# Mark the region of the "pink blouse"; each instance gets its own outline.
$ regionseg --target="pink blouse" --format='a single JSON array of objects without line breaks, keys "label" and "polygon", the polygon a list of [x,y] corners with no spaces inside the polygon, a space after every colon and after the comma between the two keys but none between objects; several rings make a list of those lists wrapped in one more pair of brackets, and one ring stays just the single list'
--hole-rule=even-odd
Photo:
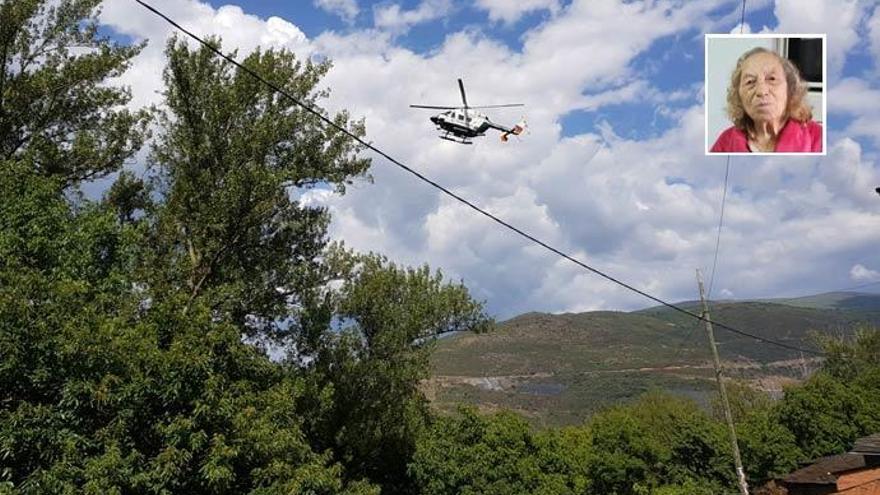
[{"label": "pink blouse", "polygon": [[[822,126],[813,121],[803,123],[789,119],[779,135],[774,152],[805,153],[822,152]],[[748,139],[745,133],[735,127],[730,127],[720,135],[710,150],[710,152],[730,153],[749,152]]]}]

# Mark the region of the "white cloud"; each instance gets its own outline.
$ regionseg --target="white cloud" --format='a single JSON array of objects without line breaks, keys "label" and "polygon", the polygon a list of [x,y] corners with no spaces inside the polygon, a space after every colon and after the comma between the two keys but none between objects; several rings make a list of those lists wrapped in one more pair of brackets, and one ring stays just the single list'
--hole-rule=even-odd
[{"label": "white cloud", "polygon": [[359,12],[359,8],[356,0],[314,0],[315,6],[340,17],[346,22],[350,24],[353,23]]},{"label": "white cloud", "polygon": [[863,20],[866,13],[866,4],[857,0],[776,0],[774,11],[779,23],[774,31],[780,33],[827,33],[828,74],[830,78],[836,77],[842,69],[848,52],[855,47],[859,40],[858,26]]},{"label": "white cloud", "polygon": [[537,11],[547,10],[554,14],[559,10],[559,0],[520,0],[516,1],[506,0],[477,0],[476,7],[487,11],[491,22],[503,21],[506,24],[511,24],[517,21],[525,14]]},{"label": "white cloud", "polygon": [[422,0],[417,8],[410,10],[403,10],[399,4],[394,4],[378,6],[374,8],[374,23],[377,28],[388,30],[394,32],[405,32],[410,28],[415,25],[435,20],[445,16],[452,10],[452,5],[451,0]]},{"label": "white cloud", "polygon": [[866,267],[860,264],[857,264],[851,267],[850,276],[853,281],[862,282],[871,282],[880,280],[880,272],[866,268]]},{"label": "white cloud", "polygon": [[731,34],[752,34],[752,29],[748,22],[746,23],[738,24],[732,28],[729,32]]},{"label": "white cloud", "polygon": [[880,114],[880,89],[870,87],[867,81],[857,78],[847,78],[842,80],[830,88],[828,99],[828,107],[831,112],[836,112],[845,113],[853,115]]},{"label": "white cloud", "polygon": [[867,23],[871,52],[873,55],[875,63],[875,68],[880,68],[880,4],[874,8],[873,15]]},{"label": "white cloud", "polygon": [[[239,6],[227,5],[215,9],[208,5],[194,0],[156,0],[150,4],[199,37],[218,36],[222,38],[224,51],[229,52],[239,48],[239,58],[260,46],[264,47],[287,48],[301,57],[308,57],[311,51],[308,39],[297,26],[279,17],[270,17],[264,20],[246,13]],[[118,79],[119,83],[131,87],[133,94],[132,106],[142,106],[160,102],[161,77],[164,66],[164,51],[168,38],[175,33],[174,28],[157,16],[126,0],[106,0],[102,5],[101,22],[119,33],[131,36],[136,40],[148,39],[148,45],[135,60],[131,69]],[[181,33],[176,33],[180,38],[193,42]]]}]

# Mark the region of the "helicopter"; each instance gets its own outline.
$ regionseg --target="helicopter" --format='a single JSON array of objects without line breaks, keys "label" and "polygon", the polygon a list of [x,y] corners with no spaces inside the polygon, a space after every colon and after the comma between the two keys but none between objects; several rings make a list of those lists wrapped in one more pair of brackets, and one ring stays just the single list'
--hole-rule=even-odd
[{"label": "helicopter", "polygon": [[521,104],[506,104],[482,106],[468,106],[463,81],[459,78],[458,83],[462,99],[463,106],[456,106],[409,105],[411,108],[434,109],[448,110],[439,114],[430,117],[430,121],[437,126],[437,130],[442,131],[439,138],[463,144],[472,144],[471,138],[482,136],[491,128],[502,132],[501,140],[506,142],[510,135],[519,135],[527,128],[524,119],[510,128],[493,122],[485,115],[472,110],[478,109],[525,106]]}]

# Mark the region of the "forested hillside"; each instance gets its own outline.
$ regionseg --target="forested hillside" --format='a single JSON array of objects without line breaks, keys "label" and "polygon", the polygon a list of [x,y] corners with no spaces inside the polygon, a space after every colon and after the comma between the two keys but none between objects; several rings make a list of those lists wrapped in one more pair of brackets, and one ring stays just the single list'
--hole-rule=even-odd
[{"label": "forested hillside", "polygon": [[[453,410],[462,402],[487,410],[514,409],[538,426],[578,424],[602,408],[631,399],[651,390],[660,389],[695,400],[706,408],[716,391],[705,327],[698,321],[668,308],[651,308],[632,312],[601,311],[575,314],[528,313],[500,323],[493,332],[481,334],[458,334],[439,341],[432,358],[434,376],[424,387],[440,410]],[[712,318],[754,335],[810,350],[816,350],[818,335],[850,336],[857,326],[880,324],[880,295],[851,293],[822,295],[796,299],[755,302],[724,301],[712,304]],[[727,369],[727,375],[778,397],[784,386],[802,381],[819,367],[819,357],[768,344],[716,327],[719,353]],[[684,302],[680,305],[698,313],[696,304]]]}]

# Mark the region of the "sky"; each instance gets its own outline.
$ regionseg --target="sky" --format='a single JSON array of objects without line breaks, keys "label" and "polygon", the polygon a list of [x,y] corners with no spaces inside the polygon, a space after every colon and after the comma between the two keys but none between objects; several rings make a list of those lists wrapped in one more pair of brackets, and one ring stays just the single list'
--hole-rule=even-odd
[{"label": "sky", "polygon": [[[595,268],[667,301],[697,299],[696,268],[712,279],[712,299],[789,297],[862,286],[865,290],[880,289],[880,197],[874,191],[880,181],[880,2],[852,0],[747,0],[744,26],[740,24],[742,3],[738,0],[474,0],[356,0],[238,1],[154,0],[148,2],[197,34],[221,36],[225,49],[237,48],[241,57],[258,46],[290,49],[301,59],[332,59],[333,67],[321,84],[332,91],[322,105],[332,112],[347,109],[354,118],[365,118],[368,142],[497,216]],[[334,216],[329,235],[358,250],[379,252],[402,264],[440,269],[449,280],[460,281],[500,320],[530,311],[561,313],[604,309],[628,310],[651,306],[655,303],[605,280],[491,222],[369,151],[373,182],[359,181],[341,196],[321,187],[302,193],[301,202],[327,207]],[[704,156],[704,33],[825,33],[828,47],[828,156],[732,157],[715,273],[711,277],[723,197],[726,157]],[[131,87],[134,106],[160,103],[162,50],[173,29],[132,0],[105,0],[100,20],[111,33],[126,41],[148,40],[148,45],[118,82]],[[524,116],[529,125],[527,134],[503,144],[493,132],[466,146],[438,139],[427,110],[410,109],[409,104],[454,105],[460,100],[456,79],[463,78],[470,104],[524,103],[525,107],[487,111],[494,121],[512,124]]]}]

